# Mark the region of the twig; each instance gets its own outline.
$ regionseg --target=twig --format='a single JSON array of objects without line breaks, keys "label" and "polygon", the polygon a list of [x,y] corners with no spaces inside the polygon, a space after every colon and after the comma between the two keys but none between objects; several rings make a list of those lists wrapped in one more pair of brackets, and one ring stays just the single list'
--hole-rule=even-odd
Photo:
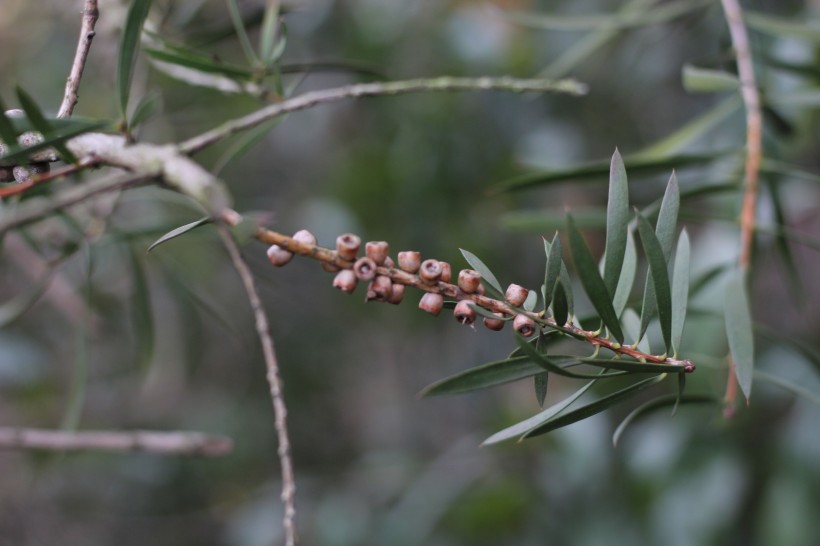
[{"label": "twig", "polygon": [[0,188],[0,198],[3,198],[23,193],[32,187],[51,180],[75,173],[90,167],[99,162],[96,158],[87,157],[82,159],[76,164],[70,164],[55,170],[35,176],[24,182],[6,187]]},{"label": "twig", "polygon": [[179,150],[184,153],[191,154],[240,131],[248,129],[280,116],[320,104],[334,102],[349,98],[399,94],[415,92],[492,90],[515,92],[560,92],[578,95],[586,93],[587,86],[574,80],[517,79],[508,77],[494,78],[488,77],[468,78],[438,77],[439,78],[367,83],[309,92],[258,110],[246,116],[229,121],[213,129],[179,144]]},{"label": "twig", "polygon": [[275,418],[275,425],[278,441],[278,454],[281,468],[282,484],[281,498],[284,505],[283,527],[287,546],[296,545],[295,516],[295,494],[296,488],[287,427],[287,409],[283,396],[283,385],[280,375],[272,338],[269,331],[269,322],[264,308],[259,297],[252,274],[228,228],[220,224],[218,231],[228,251],[233,264],[241,278],[254,314],[257,334],[261,343],[267,370],[267,375]]},{"label": "twig", "polygon": [[118,431],[96,431],[74,432],[56,430],[25,428],[0,428],[0,448],[53,450],[60,451],[78,451],[82,450],[116,452],[141,451],[164,455],[189,455],[222,456],[230,453],[233,448],[233,441],[228,437],[181,431],[167,432],[145,431],[122,432]]},{"label": "twig", "polygon": [[78,90],[91,44],[95,34],[94,28],[99,16],[98,4],[97,0],[85,0],[82,14],[82,20],[78,43],[73,63],[66,82],[65,93],[57,117],[62,118],[70,117],[78,101]]},{"label": "twig", "polygon": [[[740,217],[740,252],[738,264],[743,269],[749,268],[755,230],[757,193],[762,151],[762,114],[747,31],[743,21],[742,11],[738,0],[721,0],[736,56],[742,96],[746,111],[746,153],[743,202]],[[725,405],[734,406],[737,391],[736,376],[733,367],[730,363],[725,398]]]}]

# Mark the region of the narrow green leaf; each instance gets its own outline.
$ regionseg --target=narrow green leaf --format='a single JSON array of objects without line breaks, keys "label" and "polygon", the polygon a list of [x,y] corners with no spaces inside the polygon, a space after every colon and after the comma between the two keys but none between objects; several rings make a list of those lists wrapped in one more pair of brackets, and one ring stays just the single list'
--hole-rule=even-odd
[{"label": "narrow green leaf", "polygon": [[820,406],[820,396],[806,388],[798,384],[793,383],[780,377],[757,370],[753,373],[756,380],[763,381],[773,384],[791,392],[808,400],[816,405]]},{"label": "narrow green leaf", "polygon": [[187,233],[198,227],[212,222],[211,217],[205,217],[190,223],[186,224],[168,232],[162,236],[149,246],[146,252],[149,252],[158,246],[164,243]]},{"label": "narrow green leaf", "polygon": [[155,91],[142,97],[135,108],[131,119],[129,125],[131,128],[135,128],[154,117],[160,109],[161,99],[161,95]]},{"label": "narrow green leaf", "polygon": [[537,292],[533,290],[529,290],[527,296],[527,297],[522,305],[523,309],[529,312],[533,311],[537,303]]},{"label": "narrow green leaf", "polygon": [[544,300],[544,308],[548,309],[552,301],[554,288],[557,280],[560,274],[562,261],[562,252],[560,240],[557,231],[550,244],[544,238],[544,244],[546,257],[546,261],[544,285],[542,287],[542,296]]},{"label": "narrow green leaf", "polygon": [[727,283],[725,295],[726,317],[726,328],[730,351],[734,362],[734,368],[738,383],[748,403],[750,397],[754,367],[754,340],[752,327],[751,314],[745,281],[745,270],[738,267]]},{"label": "narrow green leaf", "polygon": [[633,287],[637,270],[637,255],[635,243],[631,231],[627,230],[627,240],[622,269],[613,300],[613,306],[617,316],[621,316],[625,309],[631,292]]},{"label": "narrow green leaf", "polygon": [[679,403],[680,404],[695,404],[708,403],[716,405],[720,403],[719,399],[709,395],[695,394],[682,396],[678,401],[678,395],[664,395],[646,402],[636,408],[626,416],[616,429],[612,439],[614,447],[617,447],[619,441],[628,426],[638,418],[658,409]]},{"label": "narrow green leaf", "polygon": [[575,225],[572,216],[568,214],[567,219],[570,247],[571,252],[582,284],[592,304],[598,313],[601,319],[618,342],[622,344],[624,338],[619,321],[612,304],[611,296],[601,277],[596,264],[580,232]]},{"label": "narrow green leaf", "polygon": [[671,354],[673,350],[672,341],[672,309],[671,292],[666,258],[656,235],[648,221],[641,214],[636,212],[638,221],[638,228],[643,248],[649,263],[649,269],[653,284],[659,319],[667,353]]},{"label": "narrow green leaf", "polygon": [[631,373],[654,373],[683,374],[685,371],[683,366],[652,363],[648,362],[644,363],[633,360],[629,360],[621,358],[609,359],[585,358],[579,358],[577,362],[603,368]]},{"label": "narrow green leaf", "polygon": [[267,57],[265,58],[266,66],[269,70],[274,67],[281,58],[286,50],[288,34],[287,29],[287,25],[282,21],[280,28],[281,29],[279,37],[273,49]]},{"label": "narrow green leaf", "polygon": [[672,282],[672,292],[671,296],[672,304],[672,340],[673,354],[677,355],[679,350],[685,321],[688,300],[689,278],[690,246],[687,232],[685,228],[681,232],[677,247]]},{"label": "narrow green leaf", "polygon": [[10,147],[17,143],[17,137],[18,133],[15,129],[10,118],[7,116],[6,112],[8,109],[0,97],[0,139]]},{"label": "narrow green leaf", "polygon": [[76,335],[76,345],[74,362],[67,404],[61,420],[61,430],[74,431],[79,428],[85,403],[87,391],[89,359],[88,348],[88,335],[85,325],[80,325]]},{"label": "narrow green leaf", "polygon": [[536,375],[545,371],[542,367],[532,362],[528,356],[518,356],[502,360],[490,362],[467,370],[435,382],[426,387],[420,392],[418,396],[427,396],[457,394],[493,387]]},{"label": "narrow green leaf", "polygon": [[[592,374],[580,372],[572,372],[561,366],[551,358],[544,353],[538,351],[535,347],[519,334],[515,332],[514,337],[516,342],[524,355],[544,370],[563,376],[572,378],[585,379],[598,377],[599,374]],[[580,362],[581,359],[574,358],[573,362]]]},{"label": "narrow green leaf", "polygon": [[480,273],[483,280],[485,281],[500,294],[504,294],[504,291],[496,278],[491,271],[477,256],[466,250],[460,249],[461,252],[465,259],[471,267],[473,269]]},{"label": "narrow green leaf", "polygon": [[[640,325],[640,318],[634,310],[628,307],[623,313],[621,317],[621,321],[628,340],[633,341],[637,341],[639,337]],[[642,352],[648,354],[652,353],[648,340],[646,338],[642,338],[638,343],[637,348]]]},{"label": "narrow green leaf", "polygon": [[545,422],[531,429],[524,434],[521,438],[528,438],[544,434],[585,419],[603,411],[629,397],[658,383],[664,379],[664,375],[659,375],[635,383],[625,388],[608,395],[582,407],[565,414],[560,415]]},{"label": "narrow green leaf", "polygon": [[[37,104],[27,92],[18,86],[16,92],[21,105],[27,117],[34,127],[44,136],[53,134],[52,127],[45,117]],[[63,142],[55,142],[54,147],[66,163],[76,163],[77,159],[68,149]]]},{"label": "narrow green leaf", "polygon": [[138,368],[144,371],[149,367],[153,359],[154,351],[154,326],[149,287],[145,272],[140,257],[134,248],[129,251],[133,281],[133,289],[131,301],[131,309],[136,343],[135,352]]},{"label": "narrow green leaf", "polygon": [[120,111],[123,120],[127,120],[127,110],[131,81],[138,50],[142,28],[151,6],[152,0],[131,0],[125,22],[122,38],[120,45],[117,69],[117,83]]},{"label": "narrow green leaf", "polygon": [[560,277],[556,280],[552,298],[552,307],[553,317],[557,324],[561,326],[565,325],[568,321],[571,313],[567,299],[567,291],[564,287]]},{"label": "narrow green leaf", "polygon": [[143,49],[150,57],[156,60],[197,70],[203,72],[213,74],[218,74],[232,79],[249,80],[253,77],[253,72],[247,68],[216,61],[209,57],[195,52],[182,52],[173,50],[161,49],[151,47],[147,47]]},{"label": "narrow green leaf", "polygon": [[228,164],[241,158],[263,140],[272,129],[284,122],[288,117],[282,116],[269,121],[241,134],[236,141],[231,144],[215,163],[212,169],[213,174],[218,176],[221,172]]},{"label": "narrow green leaf", "polygon": [[681,400],[684,395],[686,380],[686,374],[678,374],[678,388],[676,396],[676,400],[671,413],[672,416],[676,415]]},{"label": "narrow green leaf", "polygon": [[[504,230],[535,233],[541,233],[565,229],[566,213],[563,208],[548,209],[520,210],[503,213],[499,218],[498,223]],[[581,229],[601,229],[606,227],[607,221],[606,208],[594,208],[573,211],[573,215],[577,226]]]},{"label": "narrow green leaf", "polygon": [[2,157],[2,163],[6,164],[17,161],[24,157],[27,160],[32,155],[41,150],[54,147],[67,141],[79,135],[97,130],[108,126],[108,122],[103,122],[87,123],[86,122],[74,124],[51,135],[44,135],[45,141],[26,148],[21,147],[18,145],[10,146],[8,153]]},{"label": "narrow green leaf", "polygon": [[807,20],[792,19],[773,16],[767,13],[766,14],[746,11],[744,15],[745,22],[753,29],[770,35],[791,38],[798,38],[820,43],[820,27],[809,24]]},{"label": "narrow green leaf", "polygon": [[280,4],[279,0],[270,0],[267,4],[262,23],[262,28],[260,34],[260,55],[267,67],[271,65],[270,61],[277,37],[277,29],[279,22],[279,18]]},{"label": "narrow green leaf", "polygon": [[249,64],[254,65],[258,64],[259,60],[252,46],[239,9],[237,0],[227,0],[229,14],[232,22],[239,42]]},{"label": "narrow green leaf", "polygon": [[537,402],[539,407],[543,407],[546,397],[548,387],[549,377],[549,372],[544,372],[534,375],[534,388]]},{"label": "narrow green leaf", "polygon": [[610,295],[615,294],[623,264],[627,241],[628,224],[630,220],[627,176],[621,155],[616,148],[611,160],[609,180],[609,192],[607,210],[606,248],[605,252],[603,277],[605,285]]},{"label": "narrow green leaf", "polygon": [[520,437],[541,424],[549,421],[561,413],[584,394],[597,380],[592,380],[574,393],[560,402],[551,406],[545,410],[527,419],[500,431],[492,435],[482,442],[482,446],[490,445],[514,438]]},{"label": "narrow green leaf", "polygon": [[[795,302],[802,307],[806,303],[805,293],[801,276],[793,255],[788,239],[781,231],[776,236],[777,249],[789,279],[787,286]],[[786,226],[788,222],[782,200],[779,184],[773,183],[771,179],[767,179],[767,185],[771,199],[774,213],[775,221],[778,226]]]},{"label": "narrow green leaf", "polygon": [[49,269],[49,271],[40,278],[36,280],[31,288],[7,301],[0,304],[0,328],[5,327],[18,319],[36,303],[50,285],[53,274],[53,269]]},{"label": "narrow green leaf", "polygon": [[734,91],[740,88],[740,82],[737,76],[723,71],[718,70],[701,68],[687,64],[683,66],[682,74],[682,78],[684,89],[690,93]]}]

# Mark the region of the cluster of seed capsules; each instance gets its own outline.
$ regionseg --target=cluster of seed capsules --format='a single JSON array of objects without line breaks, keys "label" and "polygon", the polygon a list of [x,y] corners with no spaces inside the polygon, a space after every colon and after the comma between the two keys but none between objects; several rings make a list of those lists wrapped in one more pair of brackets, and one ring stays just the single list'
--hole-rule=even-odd
[{"label": "cluster of seed capsules", "polygon": [[[535,321],[527,312],[518,311],[527,298],[528,290],[516,284],[510,284],[506,291],[504,304],[490,298],[484,298],[485,291],[480,273],[471,269],[463,269],[457,275],[457,285],[451,285],[452,271],[449,263],[433,259],[423,260],[419,251],[403,251],[398,253],[396,263],[389,255],[389,244],[384,241],[373,241],[365,243],[365,256],[358,257],[362,239],[354,234],[342,234],[336,240],[336,256],[347,263],[350,267],[342,267],[330,261],[321,261],[324,270],[337,273],[332,285],[345,293],[353,293],[360,282],[367,283],[366,301],[385,302],[398,305],[404,298],[406,287],[413,286],[425,291],[419,302],[419,308],[437,317],[444,307],[444,294],[453,295],[458,300],[453,311],[454,317],[460,324],[473,325],[478,316],[475,306],[480,304],[477,300],[481,299],[495,303],[494,308],[503,308],[504,312],[490,310],[495,318],[483,317],[483,323],[489,330],[500,331],[512,316],[513,328],[524,337],[530,337],[539,329]],[[285,266],[293,257],[294,253],[274,243],[267,251],[269,261],[275,266]],[[315,246],[317,238],[308,230],[300,230],[291,237],[296,241]],[[392,270],[396,267],[408,275],[387,275],[378,273],[380,267]]]},{"label": "cluster of seed capsules", "polygon": [[[50,168],[50,162],[56,159],[52,149],[36,151],[31,155],[27,164],[7,165],[0,165],[0,183],[13,182],[26,182],[35,176],[49,172]],[[43,142],[44,138],[41,133],[33,131],[21,133],[17,138],[19,146],[28,148]],[[14,109],[4,112],[8,118],[20,118],[24,116],[23,110]],[[0,161],[8,153],[9,145],[0,140]]]}]

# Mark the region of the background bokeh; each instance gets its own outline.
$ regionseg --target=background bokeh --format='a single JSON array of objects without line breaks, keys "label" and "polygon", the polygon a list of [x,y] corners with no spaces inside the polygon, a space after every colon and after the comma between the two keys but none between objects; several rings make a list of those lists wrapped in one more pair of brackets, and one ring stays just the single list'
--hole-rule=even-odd
[{"label": "background bokeh", "polygon": [[[817,404],[758,380],[751,405],[727,422],[718,407],[682,408],[674,418],[663,411],[635,423],[615,450],[610,434],[634,402],[535,440],[479,448],[490,433],[539,411],[530,380],[461,397],[418,399],[417,394],[426,384],[474,365],[503,357],[515,346],[509,334],[466,328],[444,315],[436,319],[417,311],[413,293],[398,307],[364,303],[363,293],[343,296],[314,262],[298,259],[283,269],[269,267],[263,247],[253,241],[242,248],[261,286],[284,379],[298,490],[298,525],[304,545],[582,544],[587,545],[814,545],[820,536],[820,440]],[[551,236],[565,209],[599,211],[606,203],[606,177],[501,194],[490,190],[504,179],[539,168],[556,169],[608,158],[616,147],[626,156],[664,137],[724,98],[684,91],[680,69],[687,63],[733,70],[728,35],[718,1],[668,23],[622,31],[582,60],[558,63],[587,33],[533,30],[507,22],[499,8],[569,14],[614,12],[622,3],[609,0],[471,2],[467,1],[319,0],[290,4],[286,63],[351,60],[388,79],[453,75],[571,76],[590,84],[586,97],[489,93],[425,94],[346,101],[292,114],[246,154],[221,169],[241,212],[270,211],[272,228],[288,233],[308,227],[326,247],[343,231],[464,266],[459,247],[478,254],[502,280],[536,288],[544,280],[542,235]],[[123,544],[256,546],[281,542],[280,483],[272,412],[259,344],[243,289],[213,229],[205,227],[145,254],[146,247],[165,231],[198,218],[199,212],[184,199],[156,187],[121,194],[102,234],[86,239],[61,215],[4,240],[0,292],[6,299],[32,288],[43,261],[68,240],[79,243],[37,305],[0,331],[0,425],[7,426],[198,430],[230,435],[237,445],[232,456],[216,459],[153,456],[0,452],[0,545]],[[758,368],[816,393],[820,290],[817,249],[790,244],[805,289],[799,293],[772,236],[760,234],[751,284],[755,319],[774,333],[758,340]],[[4,0],[0,6],[0,95],[10,105],[18,84],[50,112],[56,111],[75,45],[81,2]],[[150,142],[175,142],[259,107],[258,101],[191,86],[162,74],[143,62],[136,72],[134,97],[155,93],[161,110],[135,136]],[[157,2],[149,22],[164,36],[242,63],[223,1]],[[693,238],[693,277],[738,256],[738,228],[739,192],[685,201],[683,218]],[[720,274],[693,299],[683,346],[702,358],[687,388],[721,396],[726,379]],[[76,114],[116,119],[114,73],[124,5],[105,0]],[[767,149],[811,173],[819,171],[817,110],[785,104],[780,111],[782,130],[767,133]],[[754,34],[755,50],[816,69],[800,78],[759,65],[760,78],[768,91],[817,86],[817,42]],[[790,228],[809,237],[820,232],[817,183],[778,175]],[[677,172],[684,190],[707,181],[740,181],[742,163],[734,156]],[[743,146],[744,121],[740,110],[686,149],[703,153]],[[748,8],[801,21],[818,16],[811,1],[754,0]],[[669,172],[629,177],[632,201],[644,206],[661,197]],[[297,92],[374,79],[373,74],[314,72],[300,82]],[[554,378],[548,389],[547,404],[578,385]],[[228,143],[196,156],[208,167],[219,165]],[[764,189],[760,201],[761,223],[773,224],[772,196]],[[239,2],[250,21],[265,6]],[[587,232],[595,253],[604,248],[600,232]],[[544,222],[533,227],[516,213],[537,213]],[[81,224],[92,206],[70,211]],[[803,353],[779,339],[800,341]]]}]

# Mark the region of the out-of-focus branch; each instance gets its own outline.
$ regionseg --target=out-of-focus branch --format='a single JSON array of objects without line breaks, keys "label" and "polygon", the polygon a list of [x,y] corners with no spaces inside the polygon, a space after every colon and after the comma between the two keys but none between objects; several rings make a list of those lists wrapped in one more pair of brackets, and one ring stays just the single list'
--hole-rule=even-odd
[{"label": "out-of-focus branch", "polygon": [[123,432],[119,431],[94,431],[74,432],[55,430],[27,428],[0,428],[0,448],[11,449],[32,449],[66,451],[96,451],[119,452],[141,451],[164,455],[190,455],[221,456],[229,454],[234,447],[231,438],[198,433],[179,431],[166,432],[144,431]]},{"label": "out-of-focus branch", "polygon": [[85,0],[82,14],[82,20],[78,43],[73,63],[66,82],[65,94],[58,112],[57,117],[62,118],[70,117],[78,101],[78,91],[87,58],[95,33],[94,29],[99,15],[98,4],[97,0]]},{"label": "out-of-focus branch", "polygon": [[284,505],[283,523],[286,546],[294,546],[296,542],[295,517],[295,494],[296,488],[292,461],[290,451],[290,443],[287,426],[287,409],[283,395],[283,385],[280,375],[272,338],[269,331],[269,322],[257,290],[252,274],[228,228],[220,224],[217,229],[227,249],[233,264],[241,279],[254,314],[256,330],[262,346],[273,408],[278,442],[278,454],[281,468],[282,484],[281,498]]},{"label": "out-of-focus branch", "polygon": [[422,79],[388,82],[374,82],[308,92],[261,109],[241,118],[229,121],[213,129],[180,144],[179,148],[183,153],[191,154],[234,134],[283,115],[325,103],[335,102],[349,98],[400,94],[418,92],[438,92],[496,90],[520,93],[527,92],[557,92],[577,95],[586,94],[587,85],[573,80],[518,79],[506,77],[494,78],[490,77],[470,78],[438,77],[440,78]]}]

